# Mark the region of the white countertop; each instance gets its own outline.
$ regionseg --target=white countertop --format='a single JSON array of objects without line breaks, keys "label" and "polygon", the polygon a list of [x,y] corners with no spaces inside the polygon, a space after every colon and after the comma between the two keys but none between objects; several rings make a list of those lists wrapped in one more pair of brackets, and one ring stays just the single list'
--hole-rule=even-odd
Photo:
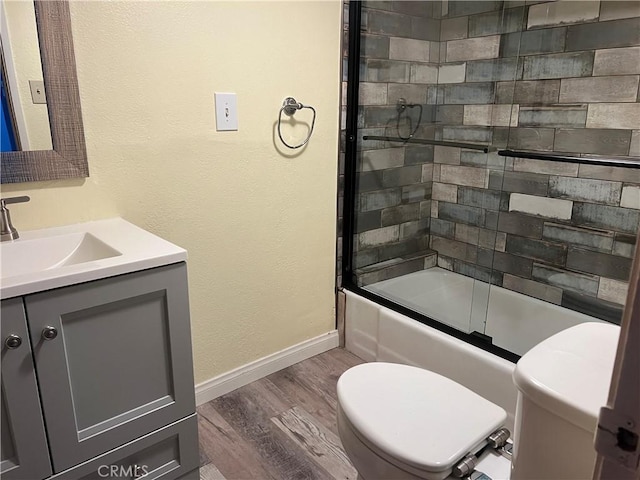
[{"label": "white countertop", "polygon": [[[0,263],[5,263],[7,268],[2,267],[2,278],[0,278],[0,298],[4,299],[114,276],[184,261],[187,259],[187,251],[120,218],[109,219],[32,231],[20,231],[20,239],[0,243]],[[106,249],[117,251],[109,257],[62,266],[45,266],[37,271],[22,271],[9,269],[9,262],[15,265],[16,256],[28,254],[31,248],[40,249],[50,241],[55,242],[66,236],[81,238],[84,234],[88,234],[104,244]],[[13,256],[10,261],[7,256]]]}]

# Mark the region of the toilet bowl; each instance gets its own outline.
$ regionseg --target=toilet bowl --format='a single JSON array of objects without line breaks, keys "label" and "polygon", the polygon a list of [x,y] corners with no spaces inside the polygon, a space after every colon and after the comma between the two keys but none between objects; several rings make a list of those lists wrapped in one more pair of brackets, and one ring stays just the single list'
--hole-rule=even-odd
[{"label": "toilet bowl", "polygon": [[[338,429],[343,446],[362,480],[390,479],[399,480],[443,480],[460,476],[460,464],[487,454],[488,438],[502,427],[506,419],[506,411],[454,381],[428,370],[405,365],[375,362],[362,364],[347,370],[340,378],[337,385],[338,411]],[[521,358],[514,373],[514,382],[519,391],[515,427],[513,462],[511,466],[511,480],[530,479],[589,478],[595,459],[593,440],[599,408],[606,403],[620,327],[602,323],[586,323],[571,328],[545,340]],[[508,469],[502,478],[509,477]]]}]

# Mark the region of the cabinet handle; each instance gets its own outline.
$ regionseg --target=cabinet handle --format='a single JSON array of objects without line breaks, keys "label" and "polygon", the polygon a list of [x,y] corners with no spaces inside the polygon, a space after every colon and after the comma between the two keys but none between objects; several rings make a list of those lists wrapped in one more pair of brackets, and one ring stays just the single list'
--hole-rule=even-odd
[{"label": "cabinet handle", "polygon": [[5,344],[8,349],[15,349],[21,346],[22,342],[22,338],[19,335],[15,334],[10,334],[5,340]]},{"label": "cabinet handle", "polygon": [[42,331],[42,338],[45,340],[52,340],[56,338],[58,334],[58,332],[56,328],[52,326],[45,326],[43,330]]}]

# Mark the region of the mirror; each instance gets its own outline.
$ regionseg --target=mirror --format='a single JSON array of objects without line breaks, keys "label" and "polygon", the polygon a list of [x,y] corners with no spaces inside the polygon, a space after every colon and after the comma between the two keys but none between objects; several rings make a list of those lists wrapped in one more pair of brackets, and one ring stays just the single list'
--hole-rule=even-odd
[{"label": "mirror", "polygon": [[47,150],[4,152],[0,153],[0,183],[14,183],[85,177],[89,175],[82,119],[71,28],[69,6],[66,0],[35,0],[34,4],[43,75],[46,92],[49,121],[53,150]]},{"label": "mirror", "polygon": [[[52,149],[49,121],[45,95],[39,44],[37,36],[36,19],[33,1],[13,0],[3,0],[0,4],[0,37],[2,68],[2,134],[0,147],[2,151],[31,150],[48,150]],[[42,91],[42,95],[32,96],[31,86],[37,93]]]}]

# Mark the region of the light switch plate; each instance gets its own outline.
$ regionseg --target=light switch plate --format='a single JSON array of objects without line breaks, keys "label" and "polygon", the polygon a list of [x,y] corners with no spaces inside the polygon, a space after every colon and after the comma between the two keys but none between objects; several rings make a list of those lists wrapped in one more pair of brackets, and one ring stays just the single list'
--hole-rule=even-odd
[{"label": "light switch plate", "polygon": [[29,83],[32,99],[33,104],[46,104],[46,98],[44,85],[44,81],[36,80],[30,80]]},{"label": "light switch plate", "polygon": [[214,95],[215,99],[216,121],[216,127],[217,131],[238,131],[237,97],[235,93],[221,93],[215,92]]}]

